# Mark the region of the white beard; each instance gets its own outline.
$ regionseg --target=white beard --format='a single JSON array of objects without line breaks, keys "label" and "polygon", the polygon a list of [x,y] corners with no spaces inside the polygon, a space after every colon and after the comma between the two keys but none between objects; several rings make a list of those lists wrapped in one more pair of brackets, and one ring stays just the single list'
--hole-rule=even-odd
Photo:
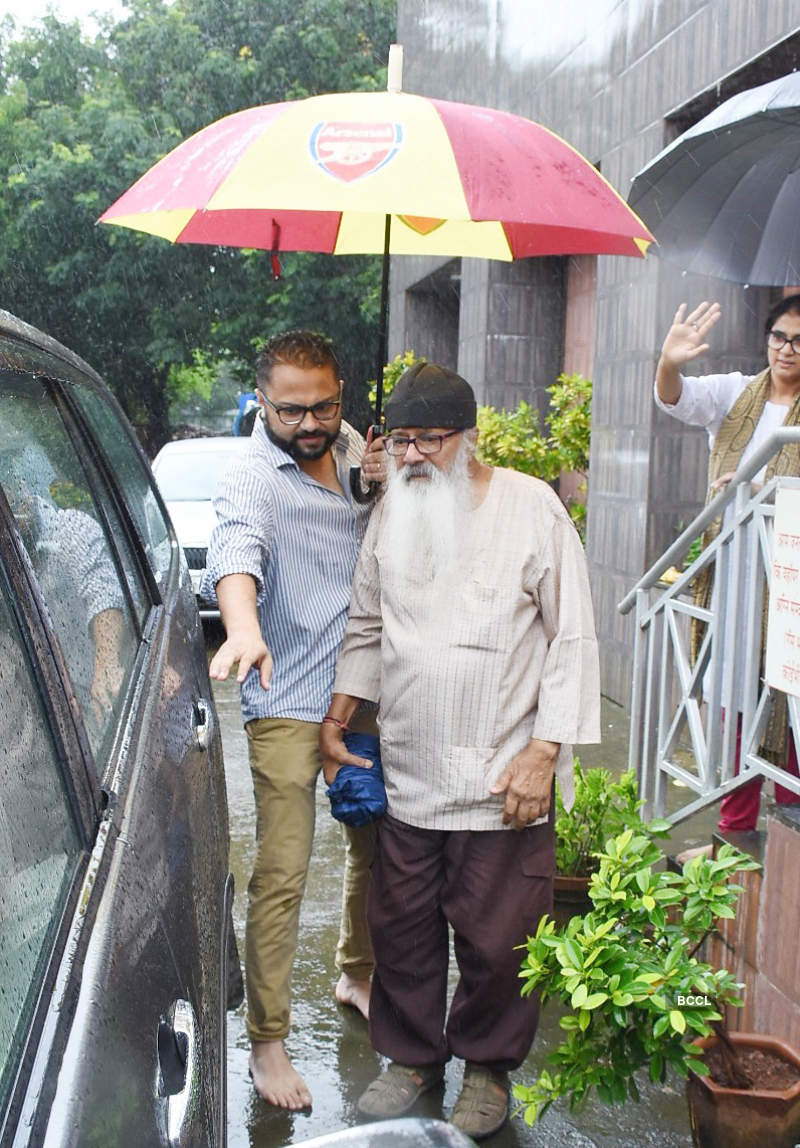
[{"label": "white beard", "polygon": [[[467,519],[471,506],[471,481],[467,470],[471,454],[469,442],[463,438],[449,470],[442,471],[428,461],[398,469],[397,460],[390,455],[386,495],[385,526],[389,568],[398,575],[406,578],[412,570],[433,583],[439,583],[452,577],[459,566],[460,551],[465,538]],[[415,474],[425,474],[426,478],[409,477]]]}]

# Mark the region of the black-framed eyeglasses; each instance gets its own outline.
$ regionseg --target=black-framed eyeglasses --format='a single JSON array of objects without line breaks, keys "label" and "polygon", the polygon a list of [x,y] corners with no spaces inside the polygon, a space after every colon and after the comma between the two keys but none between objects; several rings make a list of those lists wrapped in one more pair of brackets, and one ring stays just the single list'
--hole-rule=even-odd
[{"label": "black-framed eyeglasses", "polygon": [[768,346],[778,351],[788,344],[794,353],[800,354],[800,335],[790,337],[778,330],[772,330],[768,333],[767,340]]},{"label": "black-framed eyeglasses", "polygon": [[326,400],[310,406],[304,406],[293,404],[276,405],[262,391],[258,391],[265,403],[274,410],[280,422],[287,426],[298,425],[305,419],[306,414],[311,413],[316,420],[324,422],[332,420],[337,414],[341,403],[341,398],[334,400]]},{"label": "black-framed eyeglasses", "polygon": [[394,435],[388,435],[383,440],[384,449],[391,455],[397,457],[403,456],[411,445],[415,445],[418,452],[425,455],[437,453],[441,450],[443,441],[455,435],[462,433],[462,429],[456,429],[443,434],[425,433],[416,436]]}]

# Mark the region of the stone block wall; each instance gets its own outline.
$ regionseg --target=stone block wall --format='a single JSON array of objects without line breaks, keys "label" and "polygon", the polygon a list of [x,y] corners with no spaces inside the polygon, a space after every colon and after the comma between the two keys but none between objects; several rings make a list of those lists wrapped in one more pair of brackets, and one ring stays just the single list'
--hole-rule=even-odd
[{"label": "stone block wall", "polygon": [[[735,880],[745,887],[736,908],[736,919],[720,922],[720,935],[707,945],[707,958],[714,966],[727,968],[744,985],[742,1009],[728,1009],[727,1021],[731,1030],[769,1034],[783,1039],[800,1050],[800,953],[797,942],[800,931],[800,901],[795,894],[793,877],[800,867],[800,808],[775,806],[768,816],[766,834],[750,835],[755,844],[748,849],[763,863],[760,871],[739,873]],[[732,835],[731,842],[741,847],[748,847],[743,835]]]}]

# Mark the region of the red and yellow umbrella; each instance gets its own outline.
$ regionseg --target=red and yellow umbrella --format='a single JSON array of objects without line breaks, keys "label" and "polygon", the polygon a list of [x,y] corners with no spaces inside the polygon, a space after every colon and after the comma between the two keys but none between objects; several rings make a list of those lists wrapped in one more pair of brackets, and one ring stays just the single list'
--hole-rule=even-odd
[{"label": "red and yellow umbrella", "polygon": [[394,44],[389,52],[389,91],[330,94],[246,109],[216,121],[182,143],[149,170],[102,215],[100,222],[141,230],[174,241],[271,250],[277,276],[279,251],[310,251],[343,254],[383,253],[383,270],[377,355],[376,422],[380,421],[382,370],[386,358],[389,254],[481,257],[508,261],[533,255],[606,254],[642,257],[653,238],[640,219],[592,165],[564,140],[534,121],[500,111],[400,92],[401,48]]},{"label": "red and yellow umbrella", "polygon": [[392,254],[470,256],[507,260],[536,255],[589,253],[642,256],[653,237],[625,202],[589,162],[561,138],[535,122],[505,112],[398,92],[332,94],[247,109],[228,116],[197,132],[162,159],[104,213],[101,222],[138,229],[176,242],[353,254],[385,252],[386,216],[391,218],[389,250]]}]

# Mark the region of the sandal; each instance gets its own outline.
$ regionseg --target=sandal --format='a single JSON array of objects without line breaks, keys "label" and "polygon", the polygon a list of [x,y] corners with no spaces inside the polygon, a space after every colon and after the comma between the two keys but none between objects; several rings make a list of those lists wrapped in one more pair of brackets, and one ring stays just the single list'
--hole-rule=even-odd
[{"label": "sandal", "polygon": [[357,1109],[363,1114],[377,1119],[398,1117],[408,1111],[420,1096],[439,1085],[444,1077],[444,1067],[440,1064],[418,1067],[406,1066],[391,1061],[386,1070],[368,1086],[357,1102]]},{"label": "sandal", "polygon": [[450,1123],[475,1140],[483,1139],[497,1132],[506,1122],[508,1115],[509,1078],[507,1072],[500,1072],[479,1064],[467,1062],[461,1091],[450,1118]]}]

